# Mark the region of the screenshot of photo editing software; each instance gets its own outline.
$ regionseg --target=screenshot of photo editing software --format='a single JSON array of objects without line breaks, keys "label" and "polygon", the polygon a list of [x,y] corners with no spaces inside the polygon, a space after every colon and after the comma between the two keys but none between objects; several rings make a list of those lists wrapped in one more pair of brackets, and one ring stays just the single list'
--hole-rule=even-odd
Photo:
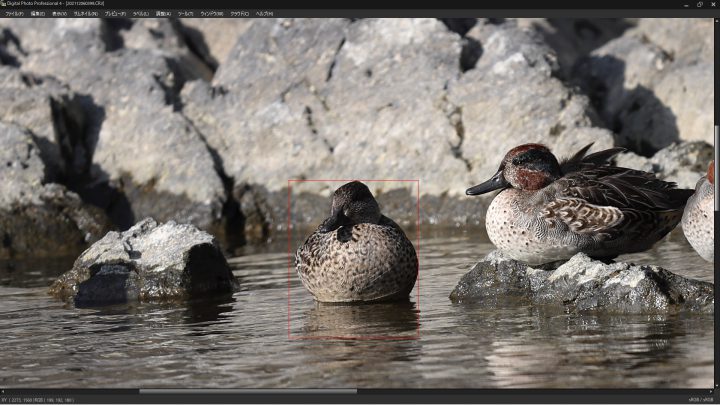
[{"label": "screenshot of photo editing software", "polygon": [[296,2],[109,0],[0,0],[0,404],[321,403],[521,403],[717,403],[714,239],[718,109],[716,101],[720,1],[686,0],[573,2],[493,1],[462,5],[449,0],[406,8],[374,1],[303,8]]}]

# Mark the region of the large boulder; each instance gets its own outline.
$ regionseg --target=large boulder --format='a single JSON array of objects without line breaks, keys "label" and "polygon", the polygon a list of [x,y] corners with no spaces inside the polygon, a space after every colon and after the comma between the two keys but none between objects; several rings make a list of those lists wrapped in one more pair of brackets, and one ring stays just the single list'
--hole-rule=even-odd
[{"label": "large boulder", "polygon": [[559,157],[570,156],[589,143],[594,142],[593,150],[601,150],[613,146],[613,135],[605,129],[594,127],[597,117],[587,98],[564,85],[555,75],[559,67],[554,51],[546,45],[535,31],[520,28],[512,22],[500,25],[479,22],[467,35],[483,44],[483,52],[474,69],[468,71],[449,85],[449,101],[461,109],[464,138],[462,153],[472,170],[472,181],[464,183],[466,187],[488,179],[496,172],[502,158],[507,151],[521,143],[535,142],[544,143]]},{"label": "large boulder", "polygon": [[50,289],[50,293],[60,299],[74,302],[76,306],[94,306],[137,301],[163,301],[188,298],[195,295],[231,293],[234,289],[236,282],[226,260],[213,237],[191,225],[172,222],[161,224],[149,218],[139,222],[123,233],[110,232],[80,255],[71,270],[59,277]]},{"label": "large boulder", "polygon": [[659,267],[620,262],[608,264],[592,259],[580,252],[554,270],[546,270],[532,267],[503,255],[500,251],[493,251],[464,275],[450,295],[452,301],[460,303],[477,303],[495,305],[501,303],[520,302],[564,307],[568,311],[574,312],[597,310],[615,313],[662,313],[670,311],[696,311],[712,313],[714,309],[714,287],[712,283],[684,278]]},{"label": "large boulder", "polygon": [[707,107],[714,104],[714,95],[710,84],[713,80],[713,19],[703,19],[653,19],[641,20],[636,27],[628,30],[622,35],[592,52],[590,56],[578,62],[574,74],[578,83],[591,97],[608,126],[616,132],[616,142],[644,156],[651,156],[657,151],[679,140],[713,142],[713,125],[712,116]]},{"label": "large boulder", "polygon": [[41,157],[41,151],[28,131],[18,126],[0,121],[0,180],[4,188],[0,196],[0,259],[18,259],[26,257],[50,257],[76,254],[103,235],[110,227],[109,221],[103,212],[96,208],[83,203],[77,194],[69,191],[63,186],[46,182],[46,167]]},{"label": "large boulder", "polygon": [[[240,214],[231,196],[231,190],[219,159],[205,142],[203,136],[181,113],[177,94],[187,79],[209,78],[212,72],[190,52],[177,25],[165,20],[140,20],[136,21],[94,20],[83,22],[54,19],[45,21],[0,21],[20,38],[24,53],[18,56],[22,71],[41,77],[51,76],[65,85],[72,92],[55,115],[74,123],[53,140],[43,136],[44,141],[60,145],[65,161],[80,162],[72,179],[74,188],[86,200],[106,210],[119,227],[125,229],[133,224],[136,218],[152,216],[162,221],[173,220],[190,223],[223,236],[227,233],[241,233],[243,229],[235,229]],[[3,101],[10,107],[3,118],[24,122],[22,113],[27,97],[40,96],[50,100],[33,108],[39,112],[30,117],[44,115],[40,125],[48,126],[55,122],[45,113],[57,97],[38,91]],[[63,143],[83,146],[79,148],[63,148]],[[38,32],[46,39],[39,42]]]},{"label": "large boulder", "polygon": [[[543,141],[563,155],[571,154],[592,141],[597,149],[613,145],[611,132],[593,126],[595,114],[586,97],[571,90],[553,76],[557,69],[553,52],[530,30],[521,29],[513,22],[497,25],[482,21],[462,38],[440,21],[431,19],[366,19],[354,21],[301,19],[297,20],[257,20],[241,32],[234,48],[218,69],[212,83],[194,81],[186,84],[181,92],[183,111],[221,158],[226,173],[235,180],[235,193],[250,227],[272,232],[284,229],[288,215],[264,207],[282,207],[287,198],[288,179],[421,179],[421,197],[431,205],[428,211],[439,209],[438,214],[421,215],[421,220],[432,223],[467,224],[481,222],[486,199],[464,197],[464,189],[496,171],[500,156],[521,141]],[[417,198],[413,182],[405,184],[374,182],[368,185],[377,196],[395,189],[405,189],[406,202],[401,204],[413,206]],[[328,195],[333,184],[318,182],[302,186],[305,195]],[[398,221],[415,222],[415,210],[407,210],[392,218]],[[293,214],[293,219],[311,217]]]}]

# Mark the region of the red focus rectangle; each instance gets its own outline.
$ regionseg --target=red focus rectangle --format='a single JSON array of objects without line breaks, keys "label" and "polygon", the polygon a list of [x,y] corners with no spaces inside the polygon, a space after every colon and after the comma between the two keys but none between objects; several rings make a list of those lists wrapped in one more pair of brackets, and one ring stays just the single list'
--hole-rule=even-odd
[{"label": "red focus rectangle", "polygon": [[[420,189],[420,181],[417,179],[412,180],[400,179],[288,179],[288,188],[287,226],[288,260],[288,339],[293,340],[413,340],[418,339],[420,335],[419,324],[420,302]],[[371,182],[416,182],[416,238],[417,260],[416,296],[415,325],[415,334],[409,335],[350,335],[346,336],[338,335],[293,335],[291,326],[292,312],[291,296],[292,290],[292,277],[296,276],[294,270],[294,259],[292,231],[292,191],[294,183],[312,182],[343,183],[352,182],[350,181]]]}]

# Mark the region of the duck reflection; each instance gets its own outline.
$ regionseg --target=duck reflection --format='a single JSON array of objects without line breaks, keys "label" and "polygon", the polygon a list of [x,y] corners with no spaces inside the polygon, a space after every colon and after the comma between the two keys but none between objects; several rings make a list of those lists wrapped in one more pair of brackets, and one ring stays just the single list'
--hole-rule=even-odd
[{"label": "duck reflection", "polygon": [[315,302],[313,307],[305,313],[303,329],[298,333],[304,337],[314,338],[383,339],[414,338],[417,334],[419,313],[414,302],[406,301],[399,302],[377,303],[360,305],[346,304],[335,304]]},{"label": "duck reflection", "polygon": [[304,377],[311,381],[323,380],[332,386],[344,386],[396,388],[408,386],[408,380],[395,378],[400,370],[406,370],[419,358],[421,343],[417,338],[418,314],[415,303],[403,302],[351,305],[317,303],[304,314],[304,327],[296,332],[304,340],[294,342],[304,354],[307,362],[304,371]]}]

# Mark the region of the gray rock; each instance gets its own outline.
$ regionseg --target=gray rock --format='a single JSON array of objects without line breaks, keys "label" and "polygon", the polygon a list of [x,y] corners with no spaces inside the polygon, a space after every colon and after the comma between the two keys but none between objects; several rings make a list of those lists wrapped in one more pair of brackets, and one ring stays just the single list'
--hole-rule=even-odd
[{"label": "gray rock", "polygon": [[[464,197],[464,190],[495,171],[504,152],[524,141],[543,141],[562,156],[571,154],[592,141],[597,149],[612,146],[612,135],[606,130],[593,126],[594,114],[587,98],[568,89],[553,76],[558,67],[552,50],[543,44],[539,36],[523,31],[511,23],[501,25],[479,24],[462,38],[435,19],[365,19],[353,22],[345,20],[258,20],[243,31],[225,63],[220,65],[212,84],[200,81],[187,82],[182,91],[183,111],[222,159],[225,172],[236,181],[236,195],[246,217],[246,229],[257,235],[286,228],[286,188],[288,179],[421,179],[421,199],[433,205],[423,210],[421,221],[454,224],[482,223],[485,199]],[[415,193],[410,187],[371,183],[372,193]],[[329,183],[306,184],[305,195],[329,195]],[[392,217],[399,222],[415,223],[415,210],[409,210]],[[413,206],[418,198],[407,197],[401,206]],[[312,205],[316,197],[310,197],[299,205]],[[432,208],[441,208],[445,212],[433,213]]]},{"label": "gray rock", "polygon": [[[241,232],[233,227],[239,214],[224,183],[222,164],[204,142],[203,135],[181,114],[177,95],[185,80],[209,76],[210,72],[202,73],[198,67],[186,62],[193,56],[181,40],[182,36],[177,27],[166,20],[129,21],[130,27],[116,25],[110,20],[77,23],[60,19],[49,22],[2,22],[23,38],[22,43],[26,52],[21,61],[23,71],[30,71],[37,77],[53,76],[73,91],[61,105],[67,115],[81,107],[74,121],[79,123],[58,136],[56,141],[66,160],[77,166],[73,185],[85,199],[105,209],[120,228],[128,228],[138,218],[152,216],[162,221],[173,220],[194,224],[222,236]],[[6,102],[21,109],[24,100],[38,94],[26,94]],[[34,32],[42,32],[50,45],[38,42]],[[57,123],[46,114],[40,125],[50,126]],[[12,119],[22,121],[20,116],[12,110],[6,114]],[[63,143],[83,146],[83,148],[64,148]],[[32,114],[31,118],[45,112],[48,108]],[[58,103],[51,100],[47,103],[54,107]]]},{"label": "gray rock", "polygon": [[40,151],[46,168],[45,179],[49,181],[61,181],[82,172],[89,163],[82,139],[77,139],[71,131],[82,122],[83,111],[82,98],[68,89],[52,77],[42,77],[27,73],[23,73],[17,69],[0,65],[0,73],[3,77],[3,81],[0,85],[0,121],[15,124],[29,130]]},{"label": "gray rock", "polygon": [[188,224],[177,224],[171,221],[161,225],[149,218],[139,222],[123,233],[110,232],[80,255],[71,270],[59,277],[50,288],[50,293],[60,299],[74,302],[76,306],[94,306],[137,301],[163,301],[188,298],[195,295],[231,293],[234,289],[236,282],[223,255],[212,236]]},{"label": "gray rock", "polygon": [[196,55],[185,42],[185,33],[182,25],[176,20],[152,18],[142,18],[127,21],[132,24],[128,30],[122,30],[118,32],[122,40],[122,47],[128,49],[148,49],[173,59],[184,76],[189,77],[197,77],[207,80],[212,79],[214,67],[207,64],[201,55]]},{"label": "gray rock", "polygon": [[479,303],[485,305],[493,305],[514,303],[559,306],[573,312],[596,310],[614,313],[662,313],[672,311],[696,311],[712,313],[714,308],[714,286],[710,283],[684,278],[657,266],[642,266],[621,262],[609,264],[594,260],[580,253],[553,270],[533,268],[521,262],[508,258],[498,251],[493,251],[462,277],[450,296],[451,301],[461,303]]},{"label": "gray rock", "polygon": [[185,37],[201,57],[211,68],[216,69],[219,65],[223,64],[240,36],[257,20],[251,19],[219,18],[183,18],[179,20],[180,22],[180,27]]},{"label": "gray rock", "polygon": [[714,154],[713,146],[701,141],[675,143],[659,151],[651,158],[646,158],[631,152],[627,152],[616,156],[615,164],[619,166],[656,173],[657,177],[663,180],[675,182],[679,188],[694,189],[698,179],[706,174],[709,163],[713,158]]},{"label": "gray rock", "polygon": [[658,44],[676,60],[713,62],[714,39],[712,35],[715,23],[712,18],[693,19],[673,18],[650,18],[637,20],[637,29],[651,43]]},{"label": "gray rock", "polygon": [[531,28],[539,32],[544,41],[556,52],[560,68],[559,74],[564,78],[569,78],[573,67],[577,60],[609,41],[621,35],[624,31],[633,26],[633,22],[628,19],[599,19],[577,18],[557,18],[553,19],[539,18],[517,18],[517,24],[523,28]]},{"label": "gray rock", "polygon": [[110,229],[110,223],[104,213],[97,208],[84,204],[76,194],[57,184],[46,184],[46,168],[41,158],[41,152],[30,133],[17,126],[0,122],[0,181],[3,185],[3,191],[0,195],[0,259],[20,259],[24,257],[52,257],[76,254],[93,242]]},{"label": "gray rock", "polygon": [[713,127],[714,123],[712,115],[707,107],[714,105],[714,93],[708,84],[714,81],[714,67],[713,62],[704,62],[695,64],[694,61],[689,61],[684,64],[677,64],[654,83],[653,89],[657,98],[671,111],[675,118],[675,125],[678,130],[680,139],[687,141],[703,141],[711,144],[714,139]]},{"label": "gray rock", "polygon": [[536,32],[520,29],[510,22],[502,25],[479,24],[467,34],[482,43],[484,51],[475,68],[450,83],[449,98],[452,104],[462,106],[462,120],[465,136],[462,145],[462,153],[472,170],[472,181],[465,186],[484,181],[496,172],[502,156],[513,147],[521,143],[532,142],[544,143],[559,157],[571,155],[590,142],[596,142],[592,150],[600,150],[613,146],[613,135],[605,129],[593,127],[596,117],[587,97],[576,93],[553,76],[559,67],[554,52],[548,46],[544,45]]},{"label": "gray rock", "polygon": [[[709,80],[705,22],[660,21],[657,26],[643,21],[630,30],[626,21],[535,20],[339,19],[166,20],[162,19],[1,19],[0,32],[0,69],[14,73],[0,76],[0,119],[29,127],[45,161],[46,174],[64,182],[85,200],[103,208],[123,229],[145,216],[191,223],[215,234],[219,239],[266,240],[287,229],[288,179],[420,179],[422,223],[462,225],[482,224],[489,199],[464,197],[464,189],[492,175],[505,151],[522,142],[543,142],[562,158],[593,141],[595,150],[622,143],[647,156],[676,140],[702,133],[711,103],[693,75]],[[332,184],[316,182],[297,190],[291,203],[292,226],[313,228],[325,213]],[[388,206],[386,213],[405,226],[415,225],[417,196],[413,184],[371,183],[372,192]],[[588,97],[562,82],[571,63],[594,48],[590,61],[578,64]],[[683,32],[682,39],[672,38],[673,32]]]},{"label": "gray rock", "polygon": [[712,33],[712,20],[651,19],[640,21],[637,27],[628,30],[620,37],[593,51],[590,57],[578,62],[574,70],[578,83],[591,97],[607,125],[618,134],[616,141],[620,146],[627,146],[637,153],[648,156],[678,140],[701,140],[713,142],[711,115],[706,111],[707,105],[713,105],[713,93],[707,83],[712,83],[712,44],[708,43]]}]

